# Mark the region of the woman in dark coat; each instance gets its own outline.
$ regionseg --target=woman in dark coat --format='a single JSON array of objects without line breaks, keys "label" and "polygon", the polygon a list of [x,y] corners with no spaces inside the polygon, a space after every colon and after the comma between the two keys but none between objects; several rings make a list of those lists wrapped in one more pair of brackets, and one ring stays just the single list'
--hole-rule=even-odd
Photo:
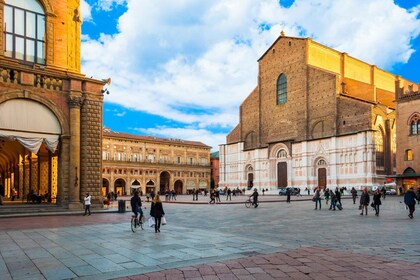
[{"label": "woman in dark coat", "polygon": [[405,193],[404,198],[404,202],[407,206],[409,209],[409,215],[408,215],[412,220],[413,218],[413,214],[415,210],[416,200],[416,195],[414,192],[412,187]]},{"label": "woman in dark coat", "polygon": [[362,211],[360,215],[363,215],[363,210],[365,209],[366,216],[368,213],[368,207],[370,200],[370,198],[368,192],[366,188],[364,188],[362,194],[361,193],[360,203],[361,209]]},{"label": "woman in dark coat", "polygon": [[155,233],[160,232],[161,219],[165,214],[165,213],[163,209],[162,202],[160,199],[159,195],[155,195],[153,199],[153,201],[151,205],[150,215],[155,218]]},{"label": "woman in dark coat", "polygon": [[382,196],[380,189],[379,191],[379,187],[375,192],[373,196],[373,205],[376,213],[374,214],[377,216],[379,216],[379,208],[381,204],[381,194]]}]

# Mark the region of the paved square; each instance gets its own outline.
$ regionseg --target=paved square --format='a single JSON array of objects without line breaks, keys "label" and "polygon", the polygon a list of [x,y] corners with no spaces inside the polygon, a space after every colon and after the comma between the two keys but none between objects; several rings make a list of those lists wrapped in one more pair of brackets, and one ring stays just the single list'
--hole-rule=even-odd
[{"label": "paved square", "polygon": [[[387,197],[382,206],[380,216],[376,217],[371,210],[368,216],[360,216],[357,206],[344,199],[344,211],[329,211],[324,204],[322,210],[313,210],[314,204],[309,201],[293,202],[289,204],[282,202],[261,203],[259,208],[245,208],[243,204],[214,205],[164,204],[168,225],[162,226],[160,234],[149,228],[132,234],[129,223],[131,213],[119,214],[115,213],[97,214],[88,217],[74,216],[0,219],[0,279],[200,279],[362,279],[420,279],[419,217],[409,219],[402,203],[402,197]],[[25,219],[31,219],[31,223],[41,228],[11,230],[7,223],[25,223]],[[51,228],[42,228],[42,222],[46,223],[52,218],[57,225],[68,222],[71,226],[59,226]],[[238,202],[246,197],[235,197]]]}]

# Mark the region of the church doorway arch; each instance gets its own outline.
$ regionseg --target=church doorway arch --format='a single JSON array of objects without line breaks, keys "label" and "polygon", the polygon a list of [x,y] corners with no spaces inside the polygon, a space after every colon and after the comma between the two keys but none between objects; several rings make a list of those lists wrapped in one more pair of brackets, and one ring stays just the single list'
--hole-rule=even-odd
[{"label": "church doorway arch", "polygon": [[15,200],[19,199],[26,200],[37,198],[34,200],[55,203],[58,195],[59,153],[60,137],[62,133],[62,127],[55,113],[42,103],[30,99],[20,98],[13,98],[0,103],[0,186],[0,194],[7,199]]},{"label": "church doorway arch", "polygon": [[170,174],[166,171],[162,171],[160,175],[160,189],[159,187],[160,194],[164,194],[166,190],[169,190],[170,176]]},{"label": "church doorway arch", "polygon": [[126,184],[124,180],[120,178],[116,180],[114,184],[114,192],[118,195],[125,195],[125,186]]},{"label": "church doorway arch", "polygon": [[183,182],[180,180],[176,180],[178,181],[175,181],[174,185],[174,189],[177,195],[178,194],[182,194],[183,192]]}]

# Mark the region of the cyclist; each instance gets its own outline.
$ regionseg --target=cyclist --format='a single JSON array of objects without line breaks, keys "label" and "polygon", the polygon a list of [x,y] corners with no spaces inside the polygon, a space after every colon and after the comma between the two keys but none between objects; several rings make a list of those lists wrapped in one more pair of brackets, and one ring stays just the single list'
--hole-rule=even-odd
[{"label": "cyclist", "polygon": [[259,195],[257,190],[258,189],[254,188],[254,192],[249,196],[251,199],[251,196],[253,200],[252,202],[252,206],[253,204],[255,208],[258,207],[258,195]]},{"label": "cyclist", "polygon": [[[132,197],[130,202],[132,210],[132,211],[135,215],[139,224],[142,223],[143,212],[141,208],[142,204],[141,199],[139,196],[139,192],[137,191],[135,191],[133,197]],[[140,213],[140,217],[137,217],[138,213]]]}]

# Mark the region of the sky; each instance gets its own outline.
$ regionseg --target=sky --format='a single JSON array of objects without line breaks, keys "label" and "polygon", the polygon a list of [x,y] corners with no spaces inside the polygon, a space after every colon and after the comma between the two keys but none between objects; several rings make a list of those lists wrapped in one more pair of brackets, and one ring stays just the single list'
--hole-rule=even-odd
[{"label": "sky", "polygon": [[105,94],[103,124],[112,130],[134,134],[199,141],[213,147],[212,151],[218,151],[218,145],[226,143],[226,135],[239,123],[239,106],[257,85],[258,60],[284,30],[286,36],[310,38],[320,43],[379,67],[416,83],[420,83],[420,0],[217,0],[81,0],[82,26],[82,72],[97,79],[111,78],[111,84],[106,86],[110,94]]}]

